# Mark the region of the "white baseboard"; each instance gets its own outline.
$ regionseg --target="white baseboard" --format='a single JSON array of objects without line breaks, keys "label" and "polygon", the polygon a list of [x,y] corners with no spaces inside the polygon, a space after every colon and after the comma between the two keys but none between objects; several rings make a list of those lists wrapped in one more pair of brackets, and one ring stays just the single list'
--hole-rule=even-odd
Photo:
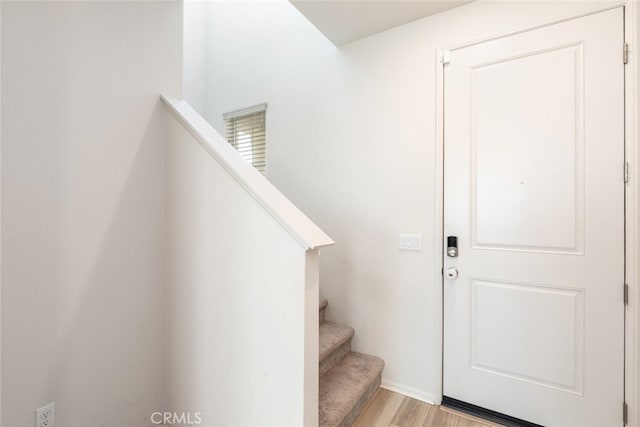
[{"label": "white baseboard", "polygon": [[412,387],[402,383],[387,380],[383,379],[381,385],[382,388],[419,400],[423,402],[428,403],[433,405],[435,400],[432,394],[423,390]]}]

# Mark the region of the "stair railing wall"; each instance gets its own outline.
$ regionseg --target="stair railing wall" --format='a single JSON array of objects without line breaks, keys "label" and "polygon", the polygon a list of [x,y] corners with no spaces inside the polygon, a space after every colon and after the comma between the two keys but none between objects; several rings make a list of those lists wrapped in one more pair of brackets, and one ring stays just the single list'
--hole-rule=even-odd
[{"label": "stair railing wall", "polygon": [[165,220],[167,225],[165,358],[165,411],[200,417],[203,425],[299,425],[312,426],[318,423],[318,249],[334,242],[302,213],[263,176],[243,160],[218,132],[184,101],[163,97],[166,108],[166,169]]}]

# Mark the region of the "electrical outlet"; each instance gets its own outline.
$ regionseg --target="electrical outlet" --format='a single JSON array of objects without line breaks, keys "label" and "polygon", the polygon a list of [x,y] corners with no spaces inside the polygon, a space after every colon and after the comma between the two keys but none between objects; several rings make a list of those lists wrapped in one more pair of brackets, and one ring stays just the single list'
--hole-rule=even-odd
[{"label": "electrical outlet", "polygon": [[55,403],[51,403],[47,405],[36,410],[36,420],[35,427],[55,427]]}]

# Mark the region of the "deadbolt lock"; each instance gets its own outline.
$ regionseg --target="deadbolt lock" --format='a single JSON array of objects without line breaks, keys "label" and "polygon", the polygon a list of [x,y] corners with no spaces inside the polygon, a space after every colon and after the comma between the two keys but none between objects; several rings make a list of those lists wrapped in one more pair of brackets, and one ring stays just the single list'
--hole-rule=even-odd
[{"label": "deadbolt lock", "polygon": [[458,255],[458,247],[457,236],[448,236],[447,239],[447,256],[452,257],[457,257]]}]

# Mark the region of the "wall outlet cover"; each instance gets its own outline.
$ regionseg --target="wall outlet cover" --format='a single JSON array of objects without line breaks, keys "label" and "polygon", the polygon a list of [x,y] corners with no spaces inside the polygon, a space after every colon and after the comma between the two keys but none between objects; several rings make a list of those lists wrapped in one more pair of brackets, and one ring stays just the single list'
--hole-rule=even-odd
[{"label": "wall outlet cover", "polygon": [[36,420],[35,427],[55,427],[55,403],[51,403],[36,410]]}]

